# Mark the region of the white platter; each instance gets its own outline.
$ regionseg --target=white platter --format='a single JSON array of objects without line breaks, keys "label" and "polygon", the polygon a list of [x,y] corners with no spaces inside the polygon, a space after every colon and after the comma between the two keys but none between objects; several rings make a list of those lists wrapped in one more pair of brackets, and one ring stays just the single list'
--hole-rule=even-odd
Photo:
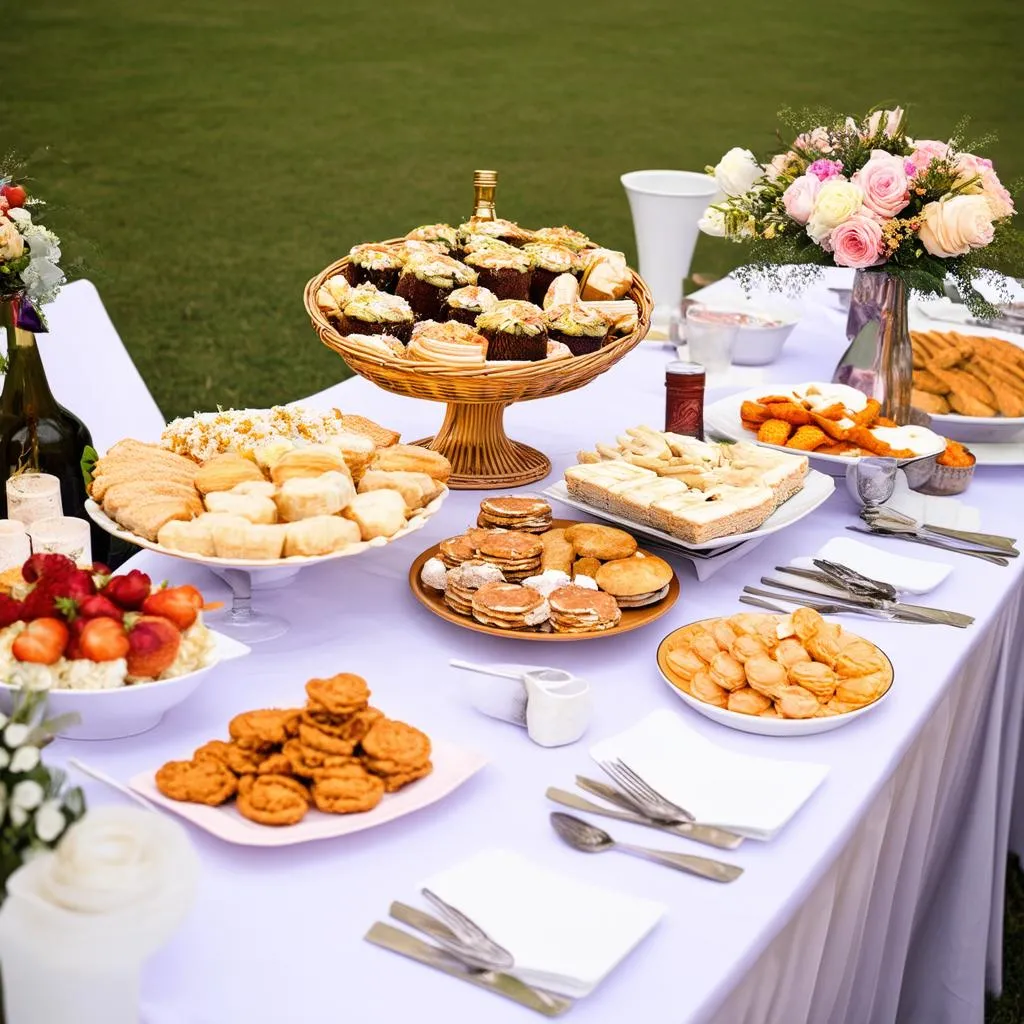
[{"label": "white platter", "polygon": [[[732,729],[758,735],[787,737],[818,734],[841,728],[875,709],[885,701],[892,689],[892,682],[883,694],[873,702],[857,710],[827,717],[802,719],[764,718],[723,709],[700,700],[681,690],[672,682],[663,665],[663,651],[667,642],[680,630],[676,629],[659,643],[657,655],[659,673],[665,683],[674,694],[701,715],[719,724]],[[887,660],[891,667],[891,661],[882,649],[877,648]]]},{"label": "white platter", "polygon": [[1024,418],[1004,417],[972,417],[950,414],[930,414],[931,428],[947,437],[967,444],[976,443],[988,443],[1011,444],[1024,442]]},{"label": "white platter", "polygon": [[593,516],[618,525],[633,533],[656,540],[659,544],[688,553],[710,551],[726,547],[733,547],[748,540],[759,539],[784,529],[808,515],[826,501],[836,488],[832,477],[812,469],[805,479],[804,487],[775,510],[756,530],[724,536],[695,545],[691,545],[667,533],[604,510],[592,507],[570,496],[564,481],[559,481],[543,491],[545,495]]},{"label": "white platter", "polygon": [[378,805],[370,812],[333,816],[312,808],[297,825],[277,827],[260,825],[242,816],[232,803],[218,807],[175,801],[161,794],[154,782],[155,769],[138,774],[128,782],[131,788],[155,804],[178,815],[197,827],[226,842],[254,847],[278,847],[334,838],[373,828],[424,808],[444,798],[469,779],[488,762],[482,755],[441,740],[434,740],[431,758],[433,769],[432,773],[392,794],[386,794]]},{"label": "white platter", "polygon": [[389,538],[382,537],[349,545],[338,551],[326,555],[314,556],[295,556],[270,560],[256,560],[221,558],[176,550],[146,539],[124,529],[114,521],[91,499],[86,500],[85,509],[91,519],[105,531],[126,542],[158,553],[212,567],[254,570],[259,569],[288,568],[298,569],[307,566],[361,554],[368,550],[384,546],[421,529],[440,508],[449,492],[446,487],[436,498],[423,508],[415,511],[404,527]]},{"label": "white platter", "polygon": [[997,444],[989,443],[973,443],[970,448],[975,457],[977,466],[1008,466],[1013,467],[1024,466],[1024,439],[1020,442],[1006,442]]},{"label": "white platter", "polygon": [[[739,412],[743,401],[754,401],[770,392],[772,385],[766,385],[726,397],[705,408],[705,423],[709,432],[716,436],[735,441],[749,441],[771,449],[793,454],[795,450],[782,446],[765,444],[757,440],[757,435],[745,429]],[[839,456],[806,451],[799,453],[805,455],[821,469],[834,475],[845,473],[845,467],[859,460],[860,456]],[[936,456],[944,450],[945,445],[943,441],[932,450],[909,459],[898,460],[901,466]],[[779,385],[780,393],[790,390],[791,386]]]},{"label": "white platter", "polygon": [[[154,728],[170,709],[182,703],[196,691],[203,681],[220,663],[249,654],[250,648],[237,640],[211,630],[216,644],[216,659],[209,665],[187,674],[168,679],[103,690],[52,689],[48,691],[48,709],[53,717],[75,713],[81,721],[61,731],[60,736],[76,740],[108,740],[134,736]],[[18,687],[0,682],[0,707],[8,711]]]}]

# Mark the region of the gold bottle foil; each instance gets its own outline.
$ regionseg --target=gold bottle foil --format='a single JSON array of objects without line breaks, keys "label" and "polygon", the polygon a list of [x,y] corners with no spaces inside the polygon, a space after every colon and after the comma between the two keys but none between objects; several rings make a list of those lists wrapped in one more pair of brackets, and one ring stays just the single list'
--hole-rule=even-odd
[{"label": "gold bottle foil", "polygon": [[495,194],[497,183],[497,172],[492,170],[475,170],[474,175],[474,210],[471,220],[476,221],[496,220],[495,203]]}]

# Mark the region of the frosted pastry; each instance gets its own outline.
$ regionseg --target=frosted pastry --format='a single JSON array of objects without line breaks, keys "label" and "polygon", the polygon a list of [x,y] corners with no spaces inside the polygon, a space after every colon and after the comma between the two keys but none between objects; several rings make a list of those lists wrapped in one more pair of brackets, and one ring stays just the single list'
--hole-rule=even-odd
[{"label": "frosted pastry", "polygon": [[632,285],[632,276],[623,253],[604,249],[586,250],[580,257],[586,262],[581,284],[580,297],[584,300],[612,300],[624,298]]},{"label": "frosted pastry", "polygon": [[573,577],[572,581],[574,585],[583,589],[594,590],[600,590],[599,584],[594,578],[584,573],[576,573]]},{"label": "frosted pastry", "polygon": [[249,480],[264,480],[262,473],[255,463],[237,453],[226,452],[205,461],[196,474],[194,484],[202,495],[216,491],[228,491],[237,484]]},{"label": "frosted pastry", "polygon": [[279,517],[286,522],[292,522],[316,516],[328,516],[336,514],[346,507],[356,496],[354,485],[346,472],[331,471],[315,477],[294,477],[286,480],[280,487],[275,499]]},{"label": "frosted pastry", "polygon": [[378,537],[390,537],[404,527],[406,520],[406,503],[398,492],[390,490],[379,490],[356,495],[344,509],[343,515],[358,524],[363,540],[371,540]]},{"label": "frosted pastry", "polygon": [[448,570],[445,565],[440,559],[435,557],[427,560],[421,569],[420,578],[423,585],[431,589],[444,592],[447,585],[447,574]]},{"label": "frosted pastry", "polygon": [[524,579],[522,585],[534,590],[546,598],[555,590],[568,585],[573,581],[567,573],[558,569],[546,569],[539,574]]},{"label": "frosted pastry", "polygon": [[408,471],[394,471],[367,470],[359,481],[358,492],[363,493],[383,489],[396,491],[401,494],[410,510],[421,508],[436,496],[440,488],[428,474]]},{"label": "frosted pastry", "polygon": [[320,515],[289,523],[285,527],[283,552],[285,557],[296,556],[316,556],[329,554],[340,550],[361,540],[359,529],[355,524],[338,516],[330,515]]},{"label": "frosted pastry", "polygon": [[220,512],[241,516],[256,524],[269,524],[277,522],[277,509],[273,499],[256,495],[222,492],[214,492],[206,495],[205,500],[206,509],[210,512]]},{"label": "frosted pastry", "polygon": [[[329,447],[340,454],[353,478],[357,483],[373,457],[376,445],[372,437],[364,433],[353,431],[345,431],[332,438]],[[392,433],[391,437],[398,437]]]},{"label": "frosted pastry", "polygon": [[350,472],[340,452],[325,445],[309,445],[285,453],[270,467],[270,475],[274,483],[280,486],[290,479],[318,477],[326,472],[339,472],[349,477]]}]

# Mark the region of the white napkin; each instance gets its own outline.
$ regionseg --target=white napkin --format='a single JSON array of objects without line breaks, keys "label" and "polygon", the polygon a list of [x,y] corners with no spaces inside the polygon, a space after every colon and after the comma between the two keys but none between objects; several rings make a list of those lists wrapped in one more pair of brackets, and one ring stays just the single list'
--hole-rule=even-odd
[{"label": "white napkin", "polygon": [[[873,579],[891,584],[900,592],[912,594],[924,594],[932,590],[942,582],[954,568],[951,564],[892,554],[889,550],[883,550],[850,538],[834,537],[819,549],[813,557],[839,563]],[[815,569],[811,557],[798,557],[789,562],[796,568]],[[814,586],[813,581],[803,581],[801,585]]]},{"label": "white napkin", "polygon": [[516,853],[501,849],[486,850],[425,881],[424,885],[472,919],[516,958],[512,973],[527,983],[576,998],[588,995],[653,928],[667,910],[664,905],[589,884],[534,863]]},{"label": "white napkin", "polygon": [[898,471],[896,479],[894,493],[885,504],[913,518],[920,523],[943,527],[976,532],[980,530],[981,518],[979,509],[965,504],[955,497],[926,495],[910,490],[904,471]]},{"label": "white napkin", "polygon": [[726,549],[720,554],[715,554],[710,557],[701,557],[680,549],[673,549],[674,554],[692,563],[699,581],[704,581],[710,578],[723,568],[746,555],[763,542],[763,537],[743,542],[731,549]]},{"label": "white napkin", "polygon": [[669,710],[656,711],[629,729],[593,746],[590,752],[595,761],[619,758],[656,790],[691,813],[699,822],[716,825],[756,839],[769,840],[784,826],[821,784],[829,770],[827,765],[780,760],[740,754],[717,746],[691,727],[683,717]]}]

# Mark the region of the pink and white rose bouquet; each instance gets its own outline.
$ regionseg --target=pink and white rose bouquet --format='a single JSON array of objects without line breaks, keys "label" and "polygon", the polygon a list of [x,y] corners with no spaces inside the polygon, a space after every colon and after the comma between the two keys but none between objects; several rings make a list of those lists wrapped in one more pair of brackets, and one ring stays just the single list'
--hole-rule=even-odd
[{"label": "pink and white rose bouquet", "polygon": [[990,160],[968,151],[959,133],[944,141],[908,137],[903,109],[891,110],[874,110],[860,120],[844,115],[826,117],[784,111],[782,116],[794,133],[792,143],[762,161],[749,150],[734,147],[715,168],[708,168],[726,197],[708,210],[701,224],[708,233],[752,246],[752,262],[740,271],[740,277],[765,276],[777,280],[784,266],[839,266],[882,271],[902,278],[910,288],[941,294],[946,275],[954,277],[970,307],[983,315],[992,311],[970,282],[994,268],[1014,273],[1024,268],[1024,241],[1010,225],[1016,211],[1012,192],[1000,180]]}]

